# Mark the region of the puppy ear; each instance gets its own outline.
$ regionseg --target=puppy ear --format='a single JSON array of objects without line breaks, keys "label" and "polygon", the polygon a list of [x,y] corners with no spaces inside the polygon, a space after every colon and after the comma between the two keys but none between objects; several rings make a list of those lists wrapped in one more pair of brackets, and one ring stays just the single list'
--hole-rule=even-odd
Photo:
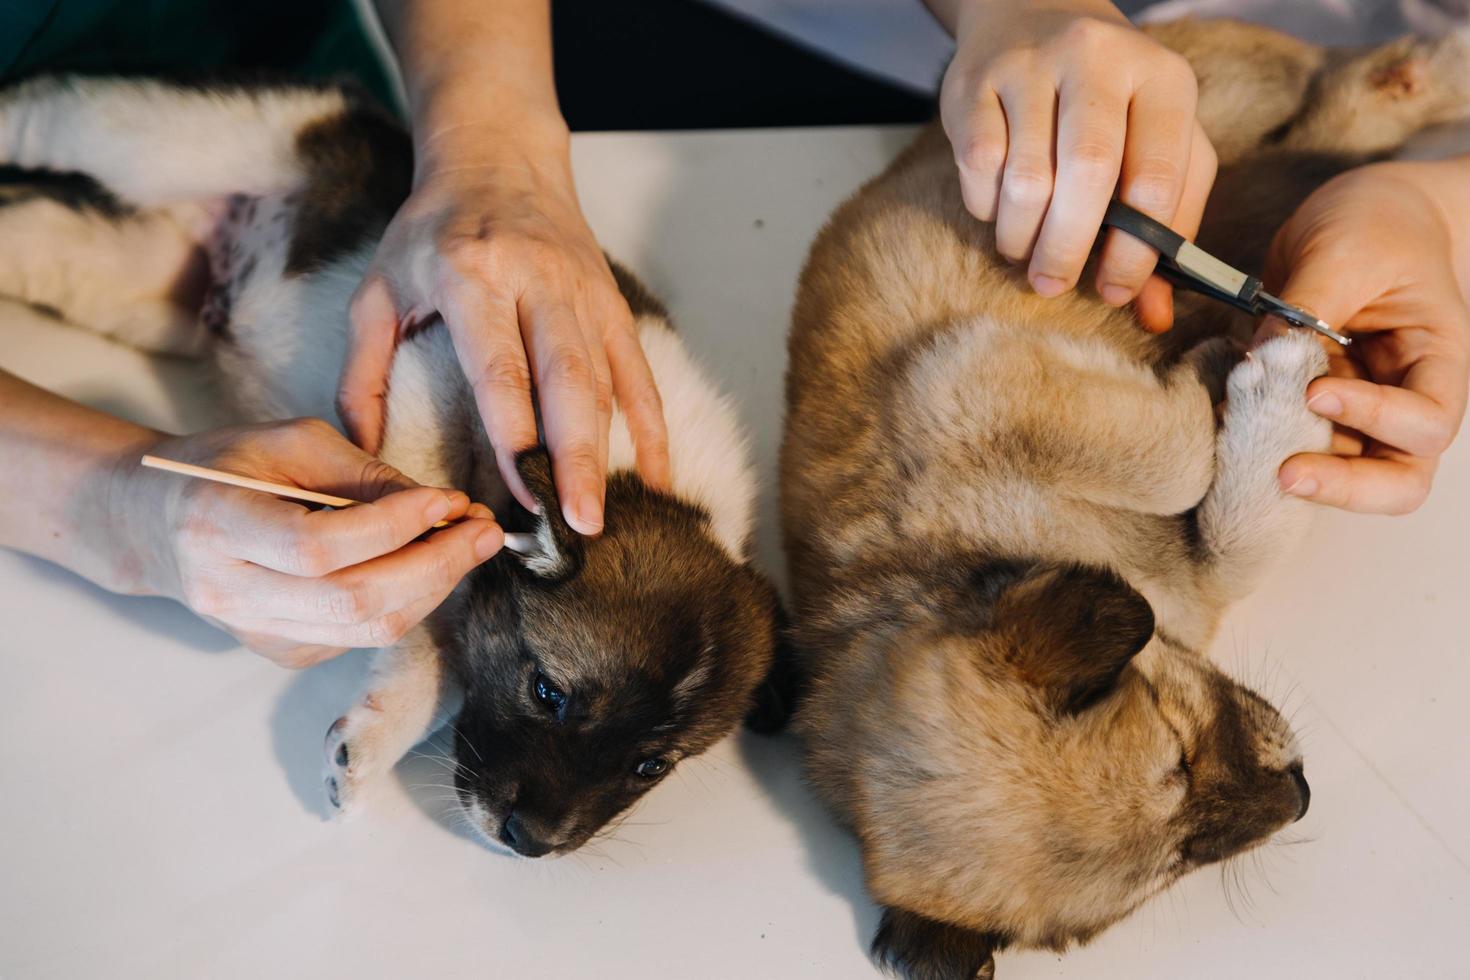
[{"label": "puppy ear", "polygon": [[880,924],[871,946],[872,956],[888,971],[901,977],[941,980],[992,980],[995,970],[993,952],[1006,946],[1004,938],[992,933],[981,933],[943,923],[903,910],[888,907],[883,910]]},{"label": "puppy ear", "polygon": [[745,726],[762,735],[773,735],[783,730],[794,713],[803,692],[803,680],[791,636],[791,627],[779,599],[771,588],[775,620],[773,630],[773,659],[767,675],[755,692],[753,705],[745,719]]},{"label": "puppy ear", "polygon": [[1004,574],[1011,580],[1002,583],[993,608],[991,627],[1007,635],[1008,658],[1025,681],[1043,690],[1057,710],[1075,713],[1085,709],[1112,690],[1125,666],[1152,638],[1156,619],[1148,602],[1111,569],[1074,565],[1038,565],[1018,574],[1011,565]]},{"label": "puppy ear", "polygon": [[[563,581],[576,575],[581,569],[584,556],[584,541],[564,520],[556,493],[549,454],[540,446],[524,450],[516,456],[517,470],[523,482],[538,504],[541,513],[531,514],[519,508],[516,531],[508,531],[506,550],[528,571],[539,579],[551,583]],[[528,525],[529,531],[518,531]]]}]

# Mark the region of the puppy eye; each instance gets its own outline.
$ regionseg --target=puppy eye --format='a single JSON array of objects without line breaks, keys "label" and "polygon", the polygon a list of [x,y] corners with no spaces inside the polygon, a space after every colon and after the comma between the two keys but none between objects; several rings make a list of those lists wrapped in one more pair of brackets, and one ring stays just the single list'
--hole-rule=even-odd
[{"label": "puppy eye", "polygon": [[565,692],[558,688],[543,674],[538,671],[535,675],[533,682],[533,691],[537,700],[553,713],[559,713],[564,707],[567,699]]},{"label": "puppy eye", "polygon": [[635,769],[635,774],[648,779],[656,778],[666,773],[671,767],[671,763],[663,757],[652,757],[641,761]]},{"label": "puppy eye", "polygon": [[1181,749],[1177,770],[1183,774],[1187,780],[1192,780],[1193,776],[1192,766],[1186,750]]}]

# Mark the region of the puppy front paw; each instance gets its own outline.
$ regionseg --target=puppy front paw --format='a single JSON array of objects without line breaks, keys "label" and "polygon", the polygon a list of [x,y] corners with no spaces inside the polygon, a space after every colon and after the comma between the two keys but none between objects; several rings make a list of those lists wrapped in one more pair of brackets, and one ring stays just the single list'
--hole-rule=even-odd
[{"label": "puppy front paw", "polygon": [[323,784],[327,798],[337,816],[345,818],[353,815],[361,809],[361,802],[371,782],[396,763],[397,757],[384,761],[384,742],[381,719],[374,717],[380,713],[366,704],[359,704],[332,724],[328,730],[324,742],[324,761]]},{"label": "puppy front paw", "polygon": [[1303,330],[1295,329],[1270,339],[1254,350],[1229,373],[1226,395],[1226,427],[1249,439],[1257,452],[1265,452],[1279,462],[1296,453],[1324,451],[1330,443],[1331,423],[1308,410],[1306,403],[1306,387],[1312,380],[1326,373],[1327,357],[1315,337]]}]

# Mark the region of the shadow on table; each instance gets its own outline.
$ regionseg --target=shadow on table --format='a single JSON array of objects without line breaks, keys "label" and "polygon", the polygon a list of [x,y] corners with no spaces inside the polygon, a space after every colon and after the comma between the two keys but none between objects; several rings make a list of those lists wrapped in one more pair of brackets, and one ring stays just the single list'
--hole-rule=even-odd
[{"label": "shadow on table", "polygon": [[[836,205],[876,171],[867,159],[841,159],[822,176],[783,169],[787,154],[804,152],[805,145],[778,151],[771,159],[751,157],[750,144],[732,132],[727,138],[674,140],[667,144],[669,179],[661,187],[661,198],[628,248],[610,247],[667,302],[693,353],[735,400],[749,436],[759,481],[754,536],[755,563],[782,586],[785,580],[778,525],[777,462],[784,407],[785,341],[798,275],[813,237]],[[849,902],[857,942],[866,949],[878,924],[879,912],[865,890],[856,842],[834,822],[801,778],[798,746],[793,736],[764,737],[743,730],[737,737],[738,753],[776,809],[799,833],[809,869],[825,889]],[[880,132],[881,155],[890,159],[913,139],[913,127],[894,127]]]},{"label": "shadow on table", "polygon": [[416,809],[443,830],[491,855],[505,857],[505,853],[492,846],[470,825],[468,816],[459,804],[454,784],[454,735],[450,724],[446,723],[413,749],[405,759],[399,762],[394,772]]},{"label": "shadow on table", "polygon": [[879,915],[864,886],[858,850],[854,839],[832,819],[802,779],[799,745],[792,735],[764,736],[742,730],[737,738],[738,752],[767,797],[800,834],[809,869],[828,891],[845,899],[852,908],[853,924],[857,940],[866,949],[878,925]]},{"label": "shadow on table", "polygon": [[227,633],[208,624],[182,605],[167,599],[124,595],[110,592],[65,569],[44,560],[26,555],[18,555],[28,574],[40,581],[58,583],[69,588],[84,601],[100,604],[118,618],[167,640],[180,643],[205,653],[224,653],[239,649],[239,643]]},{"label": "shadow on table", "polygon": [[[758,479],[753,551],[758,564],[779,584],[785,583],[777,523],[777,461],[783,415],[786,338],[797,281],[809,247],[831,210],[878,170],[868,155],[834,150],[819,172],[794,162],[827,144],[826,136],[820,132],[779,136],[776,149],[737,131],[671,139],[659,148],[669,177],[659,185],[659,200],[627,228],[612,227],[604,245],[666,302],[692,353],[736,404],[749,439]],[[894,156],[913,139],[913,127],[891,127],[876,134],[884,159]],[[850,146],[839,136],[833,146]]]},{"label": "shadow on table", "polygon": [[[271,727],[274,753],[293,793],[305,811],[326,821],[335,817],[323,783],[323,746],[326,733],[333,722],[350,708],[363,691],[370,668],[371,651],[354,650],[297,674],[277,700],[272,713]],[[453,797],[453,736],[447,724],[414,747],[387,778],[397,779],[417,810],[447,832],[492,853],[497,853],[470,827]]]}]

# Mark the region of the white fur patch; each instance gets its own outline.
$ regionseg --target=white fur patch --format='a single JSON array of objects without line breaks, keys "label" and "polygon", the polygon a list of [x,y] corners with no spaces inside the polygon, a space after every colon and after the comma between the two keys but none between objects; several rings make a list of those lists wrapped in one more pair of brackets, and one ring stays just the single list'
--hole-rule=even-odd
[{"label": "white fur patch", "polygon": [[235,194],[262,195],[283,191],[298,183],[302,173],[295,140],[304,126],[343,111],[345,103],[340,91],[285,88],[227,91],[177,88],[156,81],[64,78],[41,78],[9,90],[0,102],[0,159],[23,168],[86,172],[126,201],[142,207]]},{"label": "white fur patch", "polygon": [[[705,509],[710,514],[713,536],[736,561],[745,561],[754,518],[755,478],[747,440],[732,400],[720,393],[700,366],[693,361],[679,336],[657,317],[646,316],[639,319],[639,337],[663,401],[668,434],[674,494]],[[615,406],[609,443],[609,471],[634,471],[636,456],[625,416]]]}]

